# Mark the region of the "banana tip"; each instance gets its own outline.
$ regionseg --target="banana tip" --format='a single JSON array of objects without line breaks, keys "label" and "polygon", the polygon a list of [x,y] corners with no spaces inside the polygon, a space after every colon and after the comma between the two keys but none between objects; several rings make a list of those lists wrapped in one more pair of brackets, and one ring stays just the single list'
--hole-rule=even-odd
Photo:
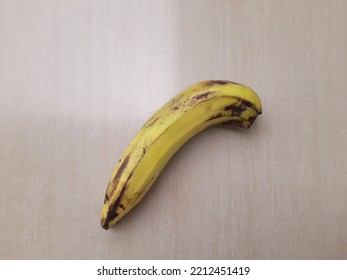
[{"label": "banana tip", "polygon": [[101,223],[101,227],[106,230],[110,229],[109,228],[109,224],[107,223],[106,222],[104,219],[102,219],[100,225]]}]

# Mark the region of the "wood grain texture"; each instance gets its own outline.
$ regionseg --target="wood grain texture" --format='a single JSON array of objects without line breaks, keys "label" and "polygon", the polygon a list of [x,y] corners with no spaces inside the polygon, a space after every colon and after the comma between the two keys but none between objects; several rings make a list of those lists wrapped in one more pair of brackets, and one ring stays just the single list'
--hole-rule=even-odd
[{"label": "wood grain texture", "polygon": [[[347,120],[344,112],[347,105],[347,1],[298,1],[257,0],[235,1],[86,1],[0,0],[0,182],[0,258],[5,259],[347,259],[347,148]],[[153,112],[185,87],[204,79],[226,79],[249,85],[259,94],[263,103],[263,113],[250,130],[209,129],[188,142],[171,161],[141,204],[112,230],[105,231],[98,225],[106,185],[116,162],[133,137]]]}]

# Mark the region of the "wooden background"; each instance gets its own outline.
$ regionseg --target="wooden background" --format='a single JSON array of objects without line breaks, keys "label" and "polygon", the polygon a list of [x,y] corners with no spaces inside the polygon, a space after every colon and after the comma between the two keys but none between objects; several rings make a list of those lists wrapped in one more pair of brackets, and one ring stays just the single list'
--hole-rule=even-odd
[{"label": "wooden background", "polygon": [[[164,1],[0,0],[0,222],[0,258],[8,259],[347,259],[347,123],[345,111],[347,107],[347,1],[301,1],[256,0],[214,1]],[[147,119],[170,98],[189,85],[205,79],[226,79],[249,85],[259,94],[263,103],[263,113],[250,130],[209,129],[188,142],[171,161],[141,204],[113,229],[105,232],[99,224],[105,189],[112,171],[121,154]]]}]

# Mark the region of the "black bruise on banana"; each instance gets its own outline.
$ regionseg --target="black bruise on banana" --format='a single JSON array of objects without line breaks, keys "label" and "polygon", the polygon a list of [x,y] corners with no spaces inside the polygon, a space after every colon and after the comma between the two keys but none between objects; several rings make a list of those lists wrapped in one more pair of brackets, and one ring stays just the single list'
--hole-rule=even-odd
[{"label": "black bruise on banana", "polygon": [[203,93],[195,96],[191,98],[197,100],[198,100],[207,98],[214,93],[216,92],[214,91],[210,91]]},{"label": "black bruise on banana", "polygon": [[[130,158],[130,154],[128,155],[124,158],[124,160],[118,170],[112,181],[112,182],[109,183],[109,185],[112,183],[117,184],[118,181],[124,170],[127,165]],[[105,200],[104,203],[110,199],[106,192],[105,196]]]},{"label": "black bruise on banana", "polygon": [[[121,198],[122,198],[125,191],[127,189],[129,180],[130,180],[137,165],[136,165],[134,169],[130,174],[123,186],[118,197],[117,198],[113,204],[112,202],[109,206],[109,213],[105,221],[101,221],[101,225],[105,230],[109,229],[109,223],[116,218],[119,214],[117,211],[119,207],[123,210],[125,210],[124,204],[120,204]],[[113,184],[117,184],[120,177],[125,167],[129,160],[131,154],[128,154],[125,158],[122,164],[116,174],[112,182],[116,182]],[[105,198],[104,202],[105,204],[108,200],[109,202],[109,197],[106,191]],[[146,152],[146,148],[143,148],[142,157],[144,156]]]},{"label": "black bruise on banana", "polygon": [[248,121],[252,124],[253,124],[253,123],[256,119],[256,117],[251,117],[253,116],[249,117]]},{"label": "black bruise on banana", "polygon": [[109,197],[106,191],[104,201],[105,204],[108,200],[109,202]]},{"label": "black bruise on banana", "polygon": [[251,108],[255,111],[260,115],[261,113],[253,104],[245,100],[238,98],[238,103],[233,104],[225,107],[225,110],[229,110],[232,112],[232,116],[236,116],[239,117],[242,113],[244,111],[248,108],[247,107]]},{"label": "black bruise on banana", "polygon": [[231,112],[231,116],[234,117],[240,117],[243,112],[247,109],[247,105],[243,102],[239,103],[241,104],[235,104],[228,106],[225,107],[225,110]]},{"label": "black bruise on banana", "polygon": [[[253,109],[260,114],[261,114],[251,103],[246,101],[242,99],[238,99],[238,102],[234,104],[224,107],[225,111],[230,111],[231,113],[230,117],[241,117],[242,113],[248,109],[249,107]],[[250,126],[244,126],[244,122],[241,120],[230,120],[220,123],[221,126],[230,126],[228,125],[235,126],[233,125],[240,126],[245,128],[249,128],[252,125],[256,118],[251,116],[248,120],[250,122]],[[209,118],[206,122],[225,116],[221,113],[219,113]]]},{"label": "black bruise on banana", "polygon": [[245,100],[242,100],[243,103],[247,106],[251,108],[257,112],[259,116],[262,112],[257,109],[255,105]]},{"label": "black bruise on banana", "polygon": [[[230,111],[231,111],[231,117],[240,117],[242,113],[246,110],[247,110],[247,106],[246,103],[248,102],[242,102],[225,107],[225,111],[223,112]],[[244,127],[243,125],[243,121],[241,120],[229,120],[221,123],[220,125],[234,125]],[[219,113],[215,115],[210,117],[206,122],[223,117],[227,116],[226,115],[222,113]],[[256,118],[251,117],[247,120],[252,124]]]},{"label": "black bruise on banana", "polygon": [[120,204],[121,198],[122,198],[124,193],[128,186],[128,183],[131,177],[132,177],[133,171],[129,176],[127,180],[123,186],[120,193],[115,202],[110,204],[109,207],[109,213],[107,217],[104,222],[102,220],[101,224],[104,229],[109,229],[109,223],[119,215],[118,211],[117,213],[118,208],[122,208],[120,209],[125,210],[125,208],[123,204]]},{"label": "black bruise on banana", "polygon": [[[120,194],[114,203],[110,204],[109,209],[109,213],[107,217],[103,223],[101,224],[103,228],[107,230],[109,227],[109,223],[119,215],[117,211],[118,207],[120,204],[121,197],[122,197],[127,186],[126,184],[125,184],[122,189]],[[130,179],[130,176],[129,177]]]},{"label": "black bruise on banana", "polygon": [[[119,168],[114,178],[113,178],[112,182],[109,182],[109,185],[114,182],[118,182],[119,179],[127,164],[129,160],[130,156],[130,155],[131,154],[127,155],[122,163]],[[105,204],[110,199],[106,191],[104,202]],[[112,194],[111,195],[112,197]]]}]

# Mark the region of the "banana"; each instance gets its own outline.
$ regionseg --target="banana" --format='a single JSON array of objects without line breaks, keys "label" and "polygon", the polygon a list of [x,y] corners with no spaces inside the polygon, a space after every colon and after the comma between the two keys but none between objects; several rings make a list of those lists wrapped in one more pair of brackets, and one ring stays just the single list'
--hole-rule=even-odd
[{"label": "banana", "polygon": [[167,163],[185,142],[200,132],[212,126],[229,125],[235,125],[245,128],[250,128],[253,122],[262,111],[261,101],[255,92],[247,86],[229,81],[219,80],[208,80],[190,86],[173,98],[154,114],[144,125],[122,155],[110,178],[106,191],[101,216],[101,225],[105,230],[113,226],[143,198]]}]

